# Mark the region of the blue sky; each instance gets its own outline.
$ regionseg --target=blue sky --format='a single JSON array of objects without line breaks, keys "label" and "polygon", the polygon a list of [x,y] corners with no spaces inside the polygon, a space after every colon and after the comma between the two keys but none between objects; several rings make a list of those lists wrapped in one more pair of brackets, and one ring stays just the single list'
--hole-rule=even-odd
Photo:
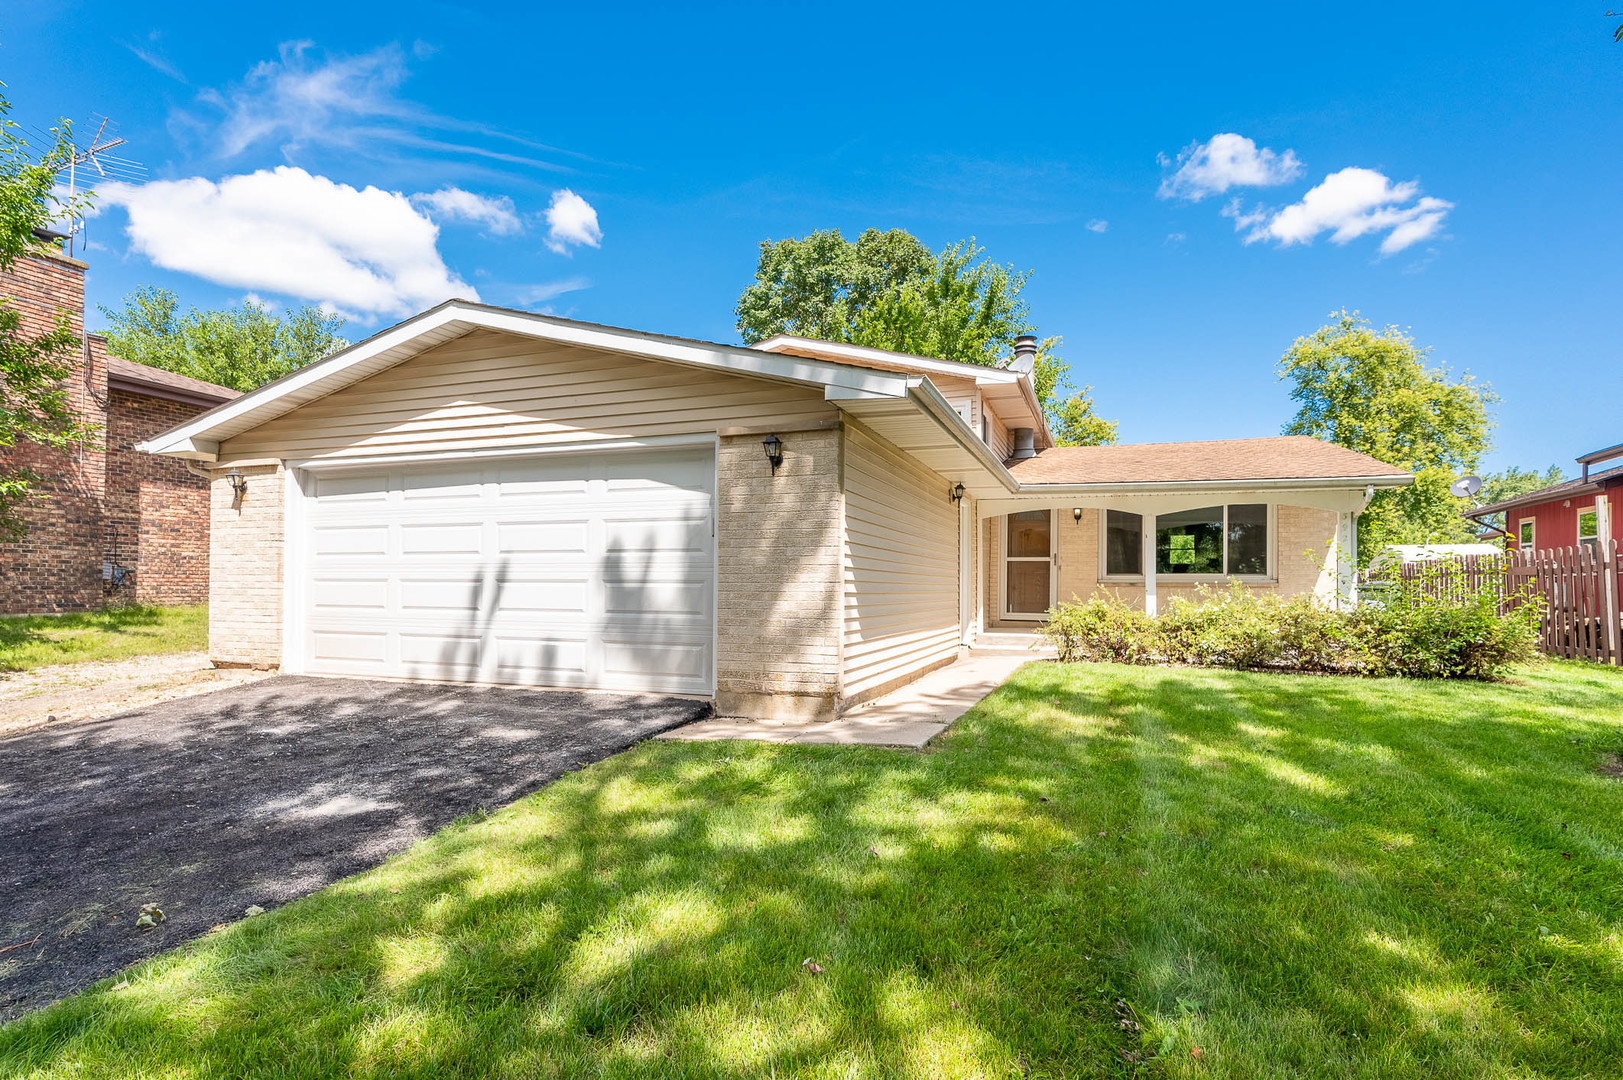
[{"label": "blue sky", "polygon": [[1042,333],[1064,335],[1064,356],[1129,442],[1275,434],[1294,410],[1273,366],[1289,344],[1342,306],[1409,329],[1437,360],[1490,382],[1503,398],[1490,468],[1548,465],[1623,439],[1623,229],[1623,53],[1601,3],[1378,5],[999,7],[528,5],[478,10],[442,4],[223,6],[58,3],[14,6],[0,18],[0,74],[21,123],[110,115],[149,177],[144,187],[108,190],[88,227],[91,303],[113,305],[139,284],[164,284],[201,307],[258,296],[277,305],[322,300],[355,317],[345,332],[356,338],[451,294],[654,331],[735,342],[732,307],[753,272],[757,242],[824,228],[906,227],[934,246],[973,235],[996,260],[1034,271],[1026,296]]}]

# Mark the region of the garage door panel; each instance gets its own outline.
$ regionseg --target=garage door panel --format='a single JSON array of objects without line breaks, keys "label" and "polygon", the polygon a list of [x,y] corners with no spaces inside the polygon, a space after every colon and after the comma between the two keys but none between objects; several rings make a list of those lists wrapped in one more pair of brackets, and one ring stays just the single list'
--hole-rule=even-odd
[{"label": "garage door panel", "polygon": [[517,580],[505,579],[499,582],[498,614],[543,613],[585,613],[588,607],[589,581],[584,576],[574,580]]},{"label": "garage door panel", "polygon": [[496,671],[501,681],[527,683],[535,685],[559,684],[560,679],[567,680],[567,685],[580,685],[587,674],[587,641],[583,638],[498,636],[493,639]]},{"label": "garage door panel", "polygon": [[364,526],[328,526],[318,525],[314,530],[313,552],[317,557],[330,556],[382,555],[387,554],[388,528],[382,525]]},{"label": "garage door panel", "polygon": [[400,610],[407,613],[420,611],[465,613],[477,615],[481,607],[483,590],[483,579],[429,579],[400,577],[398,581]]},{"label": "garage door panel", "polygon": [[316,498],[327,504],[375,503],[387,501],[390,477],[386,474],[364,475],[316,476],[313,485],[313,493]]},{"label": "garage door panel", "polygon": [[371,474],[326,476],[303,480],[305,667],[325,673],[388,674],[396,677],[697,693],[714,690],[714,458],[711,450],[582,453],[453,467],[380,469]]},{"label": "garage door panel", "polygon": [[313,634],[314,642],[313,658],[319,662],[361,662],[381,667],[386,660],[387,634],[381,631],[375,632],[338,631],[317,629]]},{"label": "garage door panel", "polygon": [[317,612],[342,609],[347,610],[385,612],[388,606],[389,580],[381,577],[374,579],[352,578],[314,578],[315,590],[312,600],[313,609]]},{"label": "garage door panel", "polygon": [[502,521],[497,524],[497,553],[503,555],[534,554],[584,554],[590,546],[590,531],[587,519],[562,521]]},{"label": "garage door panel", "polygon": [[482,498],[484,481],[481,470],[474,469],[451,472],[422,474],[409,472],[403,472],[401,490],[402,501],[420,504],[435,502],[476,500]]},{"label": "garage door panel", "polygon": [[483,525],[477,522],[451,524],[400,524],[400,551],[403,556],[446,555],[480,555],[483,544]]}]

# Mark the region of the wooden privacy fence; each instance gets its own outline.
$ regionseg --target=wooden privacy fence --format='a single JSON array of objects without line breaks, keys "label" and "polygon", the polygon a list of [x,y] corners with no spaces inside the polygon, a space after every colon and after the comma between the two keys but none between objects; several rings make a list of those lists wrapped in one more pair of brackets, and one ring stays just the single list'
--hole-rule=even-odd
[{"label": "wooden privacy fence", "polygon": [[[1544,605],[1540,647],[1549,655],[1623,665],[1623,593],[1620,589],[1619,542],[1609,539],[1594,545],[1509,553],[1505,556],[1473,556],[1403,563],[1395,575],[1409,591],[1456,601],[1487,592],[1496,596],[1501,612],[1532,597],[1542,597]],[[1380,576],[1366,579],[1378,588]]]},{"label": "wooden privacy fence", "polygon": [[1546,654],[1623,665],[1623,597],[1620,593],[1618,542],[1609,538],[1594,545],[1513,554],[1505,562],[1505,592],[1513,597],[1523,589],[1544,598],[1545,606],[1541,644]]}]

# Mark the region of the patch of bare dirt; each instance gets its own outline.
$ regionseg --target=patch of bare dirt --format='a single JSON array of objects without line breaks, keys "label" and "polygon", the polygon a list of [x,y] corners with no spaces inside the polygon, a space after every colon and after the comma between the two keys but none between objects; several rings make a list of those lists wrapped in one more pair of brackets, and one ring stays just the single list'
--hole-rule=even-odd
[{"label": "patch of bare dirt", "polygon": [[42,667],[0,676],[0,733],[14,732],[52,722],[69,722],[96,719],[157,703],[253,682],[268,677],[273,672],[214,668],[202,651]]},{"label": "patch of bare dirt", "polygon": [[1623,780],[1623,754],[1614,753],[1605,755],[1598,770],[1601,774]]}]

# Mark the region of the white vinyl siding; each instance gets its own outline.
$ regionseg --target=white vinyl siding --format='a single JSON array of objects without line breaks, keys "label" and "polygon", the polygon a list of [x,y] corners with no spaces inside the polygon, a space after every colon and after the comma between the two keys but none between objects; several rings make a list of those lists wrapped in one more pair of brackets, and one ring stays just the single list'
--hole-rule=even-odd
[{"label": "white vinyl siding", "polygon": [[714,450],[708,447],[491,458],[444,465],[311,473],[299,476],[298,604],[301,628],[296,666],[309,673],[704,694],[712,691],[714,663]]},{"label": "white vinyl siding", "polygon": [[526,339],[489,330],[475,331],[231,439],[222,446],[222,462],[255,458],[312,459],[573,443],[594,439],[616,439],[710,432],[730,426],[793,425],[836,420],[838,412],[814,389]]},{"label": "white vinyl siding", "polygon": [[924,468],[903,453],[852,424],[846,427],[844,470],[845,489],[843,690],[846,700],[859,700],[926,668],[956,658],[959,641],[958,572],[958,508],[948,497],[949,481]]}]

